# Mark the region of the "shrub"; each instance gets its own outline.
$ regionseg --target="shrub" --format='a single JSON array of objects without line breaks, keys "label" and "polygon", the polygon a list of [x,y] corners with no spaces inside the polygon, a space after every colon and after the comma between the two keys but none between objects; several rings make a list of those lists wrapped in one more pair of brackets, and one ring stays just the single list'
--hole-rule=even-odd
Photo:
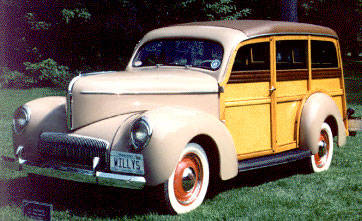
[{"label": "shrub", "polygon": [[53,87],[66,88],[68,83],[72,78],[73,77],[67,66],[59,65],[58,66],[57,62],[50,58],[47,59],[36,63],[25,62],[24,65],[26,66],[27,74],[30,77],[39,85],[37,86],[49,86]]},{"label": "shrub", "polygon": [[13,71],[6,67],[0,67],[0,88],[25,88],[30,87],[33,83],[32,79],[31,79],[23,74],[23,73],[17,71]]}]

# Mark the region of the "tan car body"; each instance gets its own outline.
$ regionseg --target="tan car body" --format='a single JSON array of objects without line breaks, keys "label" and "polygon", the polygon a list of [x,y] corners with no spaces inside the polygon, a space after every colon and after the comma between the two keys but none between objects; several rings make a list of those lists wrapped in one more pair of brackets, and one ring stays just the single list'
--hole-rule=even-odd
[{"label": "tan car body", "polygon": [[[14,134],[14,142],[15,152],[17,147],[21,145],[34,150],[31,154],[25,155],[26,158],[36,160],[37,156],[36,148],[39,137],[42,132],[58,132],[98,138],[107,141],[110,145],[107,152],[116,151],[129,152],[129,130],[133,122],[141,116],[146,117],[152,127],[153,133],[148,145],[141,153],[144,157],[146,185],[156,186],[165,182],[171,175],[185,146],[192,141],[197,141],[207,151],[215,155],[216,162],[209,162],[213,167],[217,168],[221,179],[226,180],[236,176],[238,172],[238,156],[233,138],[225,124],[222,115],[223,107],[220,97],[227,83],[235,54],[240,42],[264,36],[297,35],[306,35],[326,36],[337,39],[335,32],[330,29],[313,25],[282,22],[260,21],[221,21],[206,23],[194,23],[168,27],[155,30],[147,34],[135,48],[135,52],[125,72],[117,72],[80,76],[73,81],[70,86],[68,101],[63,97],[50,97],[38,99],[25,104],[31,111],[31,118],[29,124],[21,136]],[[141,68],[133,67],[132,62],[138,49],[145,43],[160,38],[193,38],[208,39],[220,43],[224,50],[223,60],[219,69],[214,71],[200,69],[174,68],[167,67]],[[303,107],[299,108],[300,118],[296,119],[294,128],[297,137],[298,147],[310,149],[314,155],[318,149],[318,138],[321,124],[329,118],[332,123],[333,131],[338,137],[338,145],[344,145],[346,138],[346,123],[345,97],[343,93],[343,107],[341,113],[333,100],[329,95],[316,91],[304,97]],[[263,155],[259,153],[253,157]]]}]

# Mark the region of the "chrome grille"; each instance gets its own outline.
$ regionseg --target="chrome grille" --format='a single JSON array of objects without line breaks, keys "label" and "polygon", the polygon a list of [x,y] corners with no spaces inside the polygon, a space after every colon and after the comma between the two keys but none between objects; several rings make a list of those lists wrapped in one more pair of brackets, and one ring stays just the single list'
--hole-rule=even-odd
[{"label": "chrome grille", "polygon": [[40,141],[38,147],[41,155],[44,160],[56,160],[69,163],[73,163],[80,164],[88,166],[92,166],[93,158],[98,156],[105,163],[107,152],[107,148],[109,144],[107,141],[95,138],[89,137],[70,134],[49,132],[45,132],[40,135]]}]

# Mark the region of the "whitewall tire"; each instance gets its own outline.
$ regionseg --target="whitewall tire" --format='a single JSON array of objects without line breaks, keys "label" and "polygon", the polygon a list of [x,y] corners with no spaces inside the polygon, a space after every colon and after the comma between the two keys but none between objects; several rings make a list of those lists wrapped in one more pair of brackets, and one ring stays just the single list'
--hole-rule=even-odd
[{"label": "whitewall tire", "polygon": [[209,170],[209,162],[206,153],[200,145],[195,143],[189,143],[182,152],[179,160],[171,176],[164,184],[164,194],[168,211],[178,214],[186,213],[196,208],[201,205],[207,192],[210,177]]},{"label": "whitewall tire", "polygon": [[333,137],[331,129],[327,123],[323,123],[321,127],[321,131],[320,134],[318,147],[319,147],[318,153],[315,154],[310,157],[310,167],[313,173],[314,172],[319,172],[326,171],[330,167],[333,155]]}]

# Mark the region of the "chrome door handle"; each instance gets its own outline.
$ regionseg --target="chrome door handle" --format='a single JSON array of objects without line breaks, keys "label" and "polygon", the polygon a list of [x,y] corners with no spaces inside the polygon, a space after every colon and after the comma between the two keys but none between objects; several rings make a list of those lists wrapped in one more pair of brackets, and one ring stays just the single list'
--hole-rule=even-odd
[{"label": "chrome door handle", "polygon": [[276,89],[273,85],[269,90],[270,92],[274,92]]}]

